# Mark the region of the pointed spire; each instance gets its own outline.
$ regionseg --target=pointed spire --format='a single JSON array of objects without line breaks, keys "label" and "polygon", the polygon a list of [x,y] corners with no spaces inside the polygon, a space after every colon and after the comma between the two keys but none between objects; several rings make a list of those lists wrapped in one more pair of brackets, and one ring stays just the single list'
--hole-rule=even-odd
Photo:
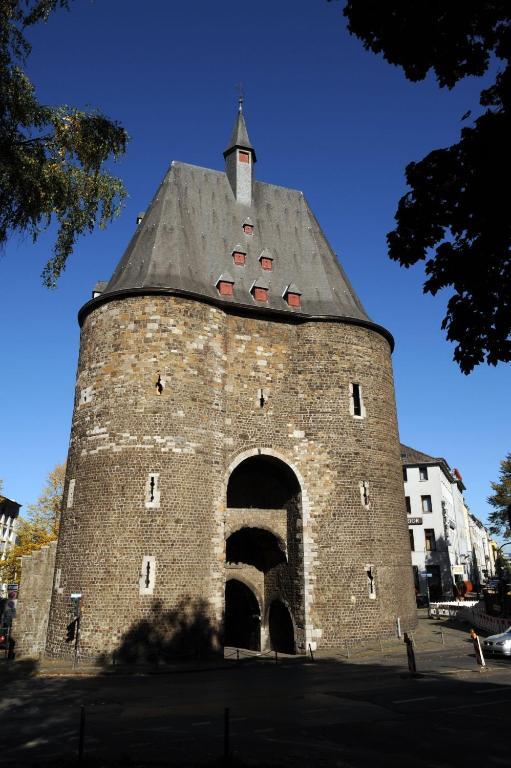
[{"label": "pointed spire", "polygon": [[243,112],[243,98],[241,95],[238,101],[238,111],[235,123],[229,144],[223,154],[225,159],[226,157],[237,148],[248,150],[252,151],[252,156],[253,162],[256,162],[256,153],[249,139]]}]

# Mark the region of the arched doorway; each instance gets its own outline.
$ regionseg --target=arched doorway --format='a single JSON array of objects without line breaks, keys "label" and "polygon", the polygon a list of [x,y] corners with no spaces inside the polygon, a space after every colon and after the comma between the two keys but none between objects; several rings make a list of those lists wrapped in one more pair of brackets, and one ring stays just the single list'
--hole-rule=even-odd
[{"label": "arched doorway", "polygon": [[260,609],[257,599],[251,589],[242,582],[236,579],[229,579],[226,583],[225,592],[224,645],[258,651],[260,650]]},{"label": "arched doorway", "polygon": [[289,611],[283,602],[279,600],[275,600],[270,604],[269,617],[269,629],[270,641],[272,650],[290,654],[295,653],[295,643],[293,623]]},{"label": "arched doorway", "polygon": [[[262,651],[272,647],[283,652],[294,653],[296,648],[305,649],[305,625],[302,499],[301,486],[295,473],[286,462],[272,455],[259,453],[247,457],[233,468],[228,480],[226,499],[226,581],[236,578],[252,585],[260,597],[260,608],[264,617],[259,634]],[[233,601],[227,607],[228,593],[226,587],[226,621],[231,622],[225,636],[241,641],[233,628],[235,607],[239,606],[241,625],[245,624],[243,604]],[[270,638],[269,618],[272,617],[273,637]],[[271,612],[267,609],[275,600],[276,605]],[[243,640],[247,642],[246,631],[242,630]]]},{"label": "arched doorway", "polygon": [[287,509],[295,503],[300,494],[300,486],[294,473],[289,466],[282,461],[274,457],[263,454],[247,458],[234,469],[230,476],[227,489],[227,506],[233,508]]},{"label": "arched doorway", "polygon": [[226,563],[242,563],[253,566],[264,573],[282,563],[286,563],[286,555],[282,545],[274,534],[266,530],[255,527],[243,527],[229,536],[226,542]]}]

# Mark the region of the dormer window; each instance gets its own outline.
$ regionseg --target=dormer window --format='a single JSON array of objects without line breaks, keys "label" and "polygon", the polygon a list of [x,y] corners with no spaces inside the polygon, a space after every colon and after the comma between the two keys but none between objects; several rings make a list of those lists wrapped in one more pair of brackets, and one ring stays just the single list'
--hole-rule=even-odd
[{"label": "dormer window", "polygon": [[242,150],[240,150],[238,154],[239,160],[239,162],[249,164],[250,162],[250,153]]},{"label": "dormer window", "polygon": [[233,296],[233,291],[234,281],[231,276],[227,273],[223,273],[219,278],[216,283],[216,287],[218,291],[221,296]]},{"label": "dormer window", "polygon": [[286,289],[283,296],[288,305],[289,306],[295,308],[301,308],[301,292],[297,286],[292,282]]},{"label": "dormer window", "polygon": [[271,253],[268,249],[264,249],[261,254],[259,258],[260,263],[263,270],[270,271],[273,269],[273,257]]},{"label": "dormer window", "polygon": [[260,280],[255,281],[251,289],[251,293],[254,299],[259,302],[264,302],[268,301],[269,293],[269,283],[265,280],[260,279]]},{"label": "dormer window", "polygon": [[252,235],[254,230],[254,226],[253,223],[250,218],[248,218],[244,221],[243,226],[243,232],[247,235]]},{"label": "dormer window", "polygon": [[246,262],[246,253],[239,244],[237,245],[232,252],[232,256],[234,264],[240,266],[244,266]]}]

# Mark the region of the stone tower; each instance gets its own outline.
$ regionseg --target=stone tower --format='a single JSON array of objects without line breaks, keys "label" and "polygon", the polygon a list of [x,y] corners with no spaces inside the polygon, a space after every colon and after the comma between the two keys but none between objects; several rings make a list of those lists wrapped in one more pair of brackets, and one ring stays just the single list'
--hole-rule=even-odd
[{"label": "stone tower", "polygon": [[81,594],[81,653],[93,657],[117,652],[131,658],[142,655],[193,651],[202,644],[212,648],[225,645],[298,652],[393,632],[397,616],[405,628],[415,623],[415,605],[405,509],[391,361],[392,336],[369,319],[301,192],[254,180],[256,153],[248,138],[241,102],[231,140],[225,152],[225,173],[174,161],[107,286],[100,285],[79,313],[81,344],[63,510],[47,645],[49,655],[71,653],[66,637],[71,594]]}]

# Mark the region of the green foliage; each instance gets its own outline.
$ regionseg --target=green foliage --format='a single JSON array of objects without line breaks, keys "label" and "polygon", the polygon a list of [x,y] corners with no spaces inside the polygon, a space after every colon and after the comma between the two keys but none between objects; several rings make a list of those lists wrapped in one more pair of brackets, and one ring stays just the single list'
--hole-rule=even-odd
[{"label": "green foliage", "polygon": [[47,482],[40,496],[34,505],[29,505],[27,517],[20,519],[16,528],[16,544],[8,553],[6,559],[0,562],[0,582],[10,582],[19,581],[21,576],[20,558],[35,551],[57,539],[58,533],[65,475],[65,464],[58,464],[53,470],[49,472]]},{"label": "green foliage", "polygon": [[[511,131],[511,5],[508,1],[478,0],[419,0],[412,2],[408,0],[348,0],[344,8],[350,32],[360,38],[366,49],[382,54],[389,63],[402,67],[407,78],[413,81],[423,80],[432,70],[440,87],[452,88],[463,77],[484,75],[493,59],[499,59],[501,67],[493,85],[481,93],[480,102],[486,110],[469,126],[462,128],[459,142],[450,147],[434,150],[421,161],[407,165],[406,177],[410,190],[399,202],[396,215],[397,227],[387,235],[390,257],[406,267],[426,260],[424,291],[434,295],[444,287],[452,291],[442,325],[448,340],[455,342],[454,358],[465,374],[484,361],[494,365],[511,360],[511,230],[507,193],[511,169],[510,135]],[[469,111],[461,119],[470,118]]]},{"label": "green foliage", "polygon": [[38,103],[33,85],[23,71],[22,66],[30,52],[30,46],[24,35],[26,28],[47,18],[57,7],[68,8],[69,0],[0,0],[0,247],[12,233],[29,234],[34,242],[54,219],[57,224],[57,235],[52,255],[41,274],[46,287],[55,287],[78,236],[99,226],[104,227],[119,211],[126,193],[121,181],[101,168],[110,157],[115,159],[125,152],[128,137],[123,127],[97,111],[87,112],[67,106],[49,106]]},{"label": "green foliage", "polygon": [[511,452],[506,457],[500,464],[500,474],[499,481],[490,483],[494,493],[488,497],[488,503],[494,507],[495,511],[489,514],[489,518],[491,525],[490,529],[491,533],[497,535],[501,534],[506,538],[511,538]]}]

